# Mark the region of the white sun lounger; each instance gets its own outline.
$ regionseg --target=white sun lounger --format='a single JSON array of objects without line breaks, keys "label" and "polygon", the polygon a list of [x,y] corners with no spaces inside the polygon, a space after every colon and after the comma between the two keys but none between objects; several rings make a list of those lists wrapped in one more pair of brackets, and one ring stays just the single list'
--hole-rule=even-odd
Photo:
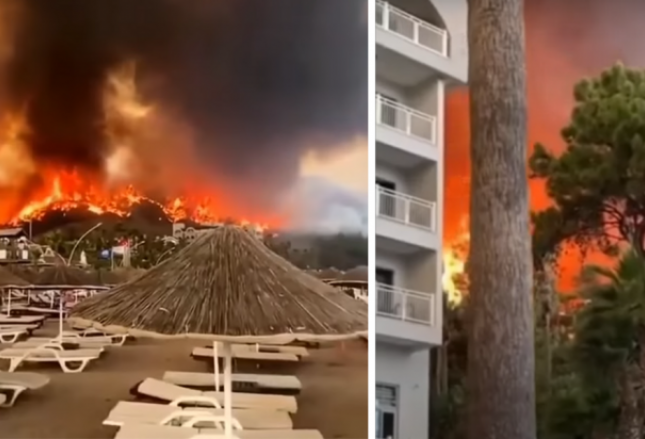
[{"label": "white sun lounger", "polygon": [[[107,418],[103,421],[103,425],[121,427],[125,425],[168,425],[189,420],[196,416],[210,415],[215,416],[222,416],[224,412],[223,408],[205,407],[189,407],[183,408],[178,405],[184,401],[179,401],[175,404],[158,404],[124,401],[120,401],[109,413]],[[233,409],[233,416],[244,429],[253,430],[270,430],[274,429],[285,430],[292,429],[293,423],[288,413],[279,411],[242,409]]]},{"label": "white sun lounger", "polygon": [[[58,363],[63,371],[67,373],[73,373],[82,372],[91,360],[98,359],[103,350],[95,349],[62,350],[58,348],[48,347],[40,347],[28,349],[21,349],[12,347],[7,349],[0,351],[0,359],[10,360],[9,372],[14,372],[22,362]],[[78,367],[71,367],[71,363],[80,363]]]},{"label": "white sun lounger", "polygon": [[50,381],[48,376],[42,374],[25,372],[0,372],[0,395],[6,397],[6,401],[0,404],[3,407],[9,407],[13,406],[19,395],[28,390],[37,390],[47,385]]},{"label": "white sun lounger", "polygon": [[[244,351],[249,350],[253,352],[268,353],[291,354],[301,357],[310,356],[307,348],[300,346],[270,345],[272,344],[231,344],[231,348],[234,354],[236,351],[240,350]],[[211,348],[211,346],[204,346],[207,348]]]},{"label": "white sun lounger", "polygon": [[29,330],[18,326],[14,326],[12,327],[0,327],[0,343],[7,344],[15,343],[21,336],[28,334]]},{"label": "white sun lounger", "polygon": [[80,329],[73,328],[73,331],[64,331],[64,336],[69,336],[85,338],[89,339],[102,338],[109,338],[111,343],[121,346],[124,344],[129,337],[129,334],[109,334],[103,331],[98,330],[94,328]]},{"label": "white sun lounger", "polygon": [[[198,390],[181,387],[159,380],[151,378],[147,378],[142,383],[137,386],[137,392],[143,395],[165,401],[171,402],[179,400],[203,400],[214,406],[223,404],[224,396],[223,392],[216,392],[212,391],[202,392]],[[297,402],[295,396],[283,395],[244,393],[233,392],[232,396],[233,408],[284,411],[291,413],[297,413]]]},{"label": "white sun lounger", "polygon": [[[64,333],[62,338],[62,342],[68,344],[78,344],[79,346],[90,347],[117,346],[121,346],[121,341],[115,342],[113,338],[104,336],[90,337],[82,337],[75,335]],[[30,337],[27,341],[36,343],[38,342],[45,343],[51,340],[61,340],[57,337],[44,337],[41,336],[37,337]]]},{"label": "white sun lounger", "polygon": [[[233,359],[239,360],[264,361],[287,362],[299,362],[299,356],[292,354],[259,352],[246,349],[238,349],[232,351]],[[213,349],[206,347],[195,347],[192,352],[192,357],[200,359],[213,359]],[[218,357],[222,358],[221,351],[218,350]]]},{"label": "white sun lounger", "polygon": [[[127,424],[116,433],[115,439],[190,439],[194,438],[207,439],[225,439],[224,430],[221,428],[194,428],[183,426],[166,426],[138,424]],[[243,429],[233,431],[234,438],[243,439],[324,439],[319,430],[251,430]]]},{"label": "white sun lounger", "polygon": [[61,348],[61,343],[65,345],[72,345],[77,348],[82,349],[92,349],[103,350],[106,346],[110,346],[112,342],[104,342],[91,340],[87,340],[83,338],[63,338],[62,340],[56,337],[32,337],[25,340],[17,342],[12,345],[13,348],[22,349],[28,349],[36,347],[45,346],[56,347]]},{"label": "white sun lounger", "polygon": [[1,315],[0,313],[0,325],[27,325],[42,324],[46,317],[44,316],[15,316]]},{"label": "white sun lounger", "polygon": [[[249,374],[234,373],[232,375],[233,383],[249,383],[252,385],[264,390],[284,390],[295,393],[299,393],[302,387],[300,381],[296,376],[290,375]],[[202,388],[215,388],[214,373],[183,372],[168,371],[163,374],[162,380],[169,383],[179,386]],[[223,374],[220,374],[220,386],[223,382]]]}]

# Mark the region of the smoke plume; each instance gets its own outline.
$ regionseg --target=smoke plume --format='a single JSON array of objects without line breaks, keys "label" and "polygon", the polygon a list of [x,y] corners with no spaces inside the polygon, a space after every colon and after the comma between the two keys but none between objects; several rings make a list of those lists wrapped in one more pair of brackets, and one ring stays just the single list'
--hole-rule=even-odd
[{"label": "smoke plume", "polygon": [[[106,158],[114,152],[104,126],[104,87],[108,74],[126,62],[136,62],[137,79],[143,99],[161,107],[172,126],[186,127],[201,166],[218,180],[236,187],[241,197],[269,201],[295,181],[300,158],[311,145],[329,152],[367,130],[367,32],[364,0],[19,0],[0,0],[0,106],[2,111],[23,112],[28,131],[25,143],[36,163],[52,163],[101,173]],[[155,154],[160,155],[167,147],[159,144]]]},{"label": "smoke plume", "polygon": [[[557,151],[564,148],[558,132],[567,123],[572,106],[573,87],[577,81],[600,72],[619,60],[632,67],[645,67],[645,53],[640,43],[643,32],[642,24],[645,11],[645,3],[635,0],[617,0],[610,2],[599,0],[527,0],[525,16],[526,21],[529,121],[529,138],[530,146],[537,142],[541,142]],[[458,240],[463,231],[464,218],[468,215],[469,194],[469,132],[463,128],[469,126],[467,93],[464,89],[453,92],[449,97],[447,110],[446,219],[446,244]],[[532,209],[541,209],[549,204],[542,185],[536,182],[531,182]],[[580,264],[573,255],[564,260],[565,269],[570,268],[570,275],[578,270]]]}]

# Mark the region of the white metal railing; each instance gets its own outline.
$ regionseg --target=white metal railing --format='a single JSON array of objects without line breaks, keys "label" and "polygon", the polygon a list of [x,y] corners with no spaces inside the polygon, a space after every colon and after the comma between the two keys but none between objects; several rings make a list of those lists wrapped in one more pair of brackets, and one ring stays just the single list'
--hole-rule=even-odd
[{"label": "white metal railing", "polygon": [[421,112],[379,95],[376,96],[376,117],[377,123],[402,132],[408,135],[436,144],[436,136],[437,118],[433,116]]},{"label": "white metal railing", "polygon": [[376,209],[377,215],[382,217],[409,225],[426,229],[436,232],[436,203],[387,189],[377,185],[377,190]]},{"label": "white metal railing", "polygon": [[422,47],[448,58],[448,31],[435,26],[420,19],[381,0],[376,0],[376,24],[380,27],[412,42]]},{"label": "white metal railing", "polygon": [[429,293],[424,293],[405,289],[383,284],[377,284],[377,314],[405,321],[424,324],[430,326],[434,325],[435,319],[434,295]]}]

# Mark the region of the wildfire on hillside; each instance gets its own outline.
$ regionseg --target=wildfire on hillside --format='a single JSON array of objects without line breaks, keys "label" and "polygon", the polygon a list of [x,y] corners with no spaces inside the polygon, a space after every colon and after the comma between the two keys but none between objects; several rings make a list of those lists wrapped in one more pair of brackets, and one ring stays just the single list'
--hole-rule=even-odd
[{"label": "wildfire on hillside", "polygon": [[[145,202],[158,206],[172,223],[186,218],[198,223],[210,223],[232,218],[266,227],[279,225],[281,218],[243,209],[221,190],[200,181],[199,167],[189,164],[191,157],[186,152],[187,139],[176,135],[168,141],[155,134],[161,125],[169,123],[158,108],[143,103],[138,95],[136,84],[136,69],[134,63],[125,63],[108,76],[104,90],[104,126],[106,137],[111,143],[111,155],[105,158],[102,171],[71,168],[64,163],[41,162],[29,155],[26,141],[29,130],[20,114],[9,114],[0,125],[0,195],[4,201],[0,205],[0,224],[17,224],[42,218],[49,212],[81,209],[97,214],[110,213],[125,217],[129,215],[134,206]],[[150,196],[154,191],[163,195]],[[153,141],[165,141],[163,146]]]}]

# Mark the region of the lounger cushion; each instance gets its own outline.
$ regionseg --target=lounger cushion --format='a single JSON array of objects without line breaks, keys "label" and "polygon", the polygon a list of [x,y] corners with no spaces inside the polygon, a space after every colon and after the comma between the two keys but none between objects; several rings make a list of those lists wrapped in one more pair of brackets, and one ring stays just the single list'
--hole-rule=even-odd
[{"label": "lounger cushion", "polygon": [[[253,352],[273,353],[292,354],[301,357],[305,357],[309,355],[307,348],[300,346],[273,345],[271,344],[230,344],[233,352],[240,350],[249,350]],[[205,348],[211,348],[213,345],[206,345]]]},{"label": "lounger cushion", "polygon": [[43,316],[23,316],[17,317],[0,315],[0,324],[4,325],[29,324],[40,323],[44,321],[45,317]]},{"label": "lounger cushion", "polygon": [[[197,429],[180,427],[151,425],[131,424],[127,424],[121,428],[114,439],[190,439],[198,434],[205,435],[214,439],[224,438],[224,431],[220,429],[204,428]],[[240,431],[234,431],[234,436],[240,439],[324,439],[318,430],[242,430]]]},{"label": "lounger cushion", "polygon": [[0,371],[0,387],[3,385],[9,385],[20,386],[32,390],[40,389],[45,386],[50,382],[50,378],[46,375],[37,373],[25,372],[6,372]]},{"label": "lounger cushion", "polygon": [[[274,361],[297,362],[299,361],[299,357],[293,354],[277,353],[258,352],[247,349],[238,349],[233,351],[233,359],[242,359],[260,361]],[[213,349],[206,347],[195,347],[192,352],[192,356],[196,358],[213,358]],[[218,351],[218,355],[221,359],[221,351]]]},{"label": "lounger cushion", "polygon": [[5,359],[10,359],[20,357],[28,353],[30,354],[26,361],[46,361],[48,360],[55,361],[59,358],[69,360],[95,359],[100,357],[102,351],[97,349],[83,349],[67,350],[45,349],[23,349],[11,347],[0,351],[0,358]]},{"label": "lounger cushion", "polygon": [[[233,382],[238,382],[251,383],[263,389],[281,389],[298,391],[301,390],[301,382],[296,376],[288,375],[250,374],[232,373]],[[210,373],[188,372],[168,371],[164,373],[162,380],[166,382],[180,386],[206,388],[215,386],[214,379],[214,374]],[[220,386],[223,382],[223,374],[220,374]]]},{"label": "lounger cushion", "polygon": [[[136,388],[140,394],[170,402],[182,397],[203,396],[211,397],[218,401],[220,404],[224,404],[224,393],[211,391],[205,392],[178,386],[159,380],[151,378],[147,378]],[[295,413],[297,412],[297,406],[296,397],[285,395],[242,393],[233,392],[232,399],[234,408],[273,410],[280,410]]]},{"label": "lounger cushion", "polygon": [[[160,424],[165,418],[183,408],[164,404],[155,404],[136,402],[120,401],[110,412],[103,424],[113,426],[121,426],[131,424],[148,424],[155,425]],[[278,429],[283,430],[292,428],[293,424],[289,414],[285,412],[261,410],[233,409],[233,415],[244,429]],[[224,409],[202,408],[197,409],[219,417],[224,415]],[[196,408],[185,408],[186,411],[194,411]]]},{"label": "lounger cushion", "polygon": [[[71,345],[83,349],[98,350],[102,351],[105,346],[109,346],[111,344],[99,343],[91,341],[87,341],[84,339],[63,339],[62,342],[65,345]],[[32,349],[44,345],[50,341],[52,342],[57,341],[55,338],[44,337],[42,338],[30,338],[13,344],[12,347],[18,349]]]}]

